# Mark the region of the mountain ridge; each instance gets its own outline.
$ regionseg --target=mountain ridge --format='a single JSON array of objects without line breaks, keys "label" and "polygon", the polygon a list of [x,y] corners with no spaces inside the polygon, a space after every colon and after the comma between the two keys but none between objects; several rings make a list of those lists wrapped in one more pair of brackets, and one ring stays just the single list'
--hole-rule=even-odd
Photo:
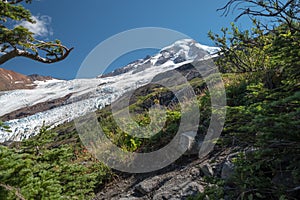
[{"label": "mountain ridge", "polygon": [[11,70],[3,69],[5,68],[0,68],[0,91],[7,91],[21,89],[32,89],[36,87],[35,81],[45,81],[53,79],[51,78],[53,77],[47,76],[42,76],[37,74],[27,75],[22,74]]},{"label": "mountain ridge", "polygon": [[205,45],[200,44],[196,41],[192,39],[183,39],[177,41],[170,45],[161,49],[158,54],[152,56],[148,55],[144,58],[131,62],[125,66],[114,70],[111,72],[104,74],[98,76],[98,78],[102,78],[114,76],[133,71],[134,74],[152,65],[156,66],[160,66],[168,61],[172,61],[175,65],[190,60],[194,60],[198,59],[207,55],[214,56],[221,50],[217,47],[212,47]]}]

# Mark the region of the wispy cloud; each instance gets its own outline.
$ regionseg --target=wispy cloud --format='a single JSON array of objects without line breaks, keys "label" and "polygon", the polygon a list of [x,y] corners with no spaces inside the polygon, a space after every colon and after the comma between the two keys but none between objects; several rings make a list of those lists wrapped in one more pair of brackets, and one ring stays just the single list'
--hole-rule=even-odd
[{"label": "wispy cloud", "polygon": [[42,37],[52,36],[53,35],[53,31],[51,27],[50,26],[52,19],[50,16],[42,15],[44,16],[32,16],[32,19],[37,23],[30,23],[26,21],[24,21],[17,25],[20,25],[28,29],[32,32],[37,36]]}]

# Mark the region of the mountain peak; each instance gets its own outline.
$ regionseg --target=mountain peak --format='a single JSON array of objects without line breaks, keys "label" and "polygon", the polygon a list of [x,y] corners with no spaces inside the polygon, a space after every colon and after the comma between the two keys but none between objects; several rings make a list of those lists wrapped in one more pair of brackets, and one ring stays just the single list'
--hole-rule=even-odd
[{"label": "mountain peak", "polygon": [[205,45],[203,45],[192,39],[183,39],[177,41],[171,45],[164,48],[161,51],[175,50],[180,51],[193,51],[193,53],[199,53],[199,51],[204,51],[202,52],[211,55],[217,53],[220,49],[217,47],[213,47]]},{"label": "mountain peak", "polygon": [[221,50],[217,47],[212,47],[200,44],[196,41],[192,39],[183,39],[177,41],[170,45],[160,50],[158,54],[151,56],[147,56],[146,58],[142,59],[132,62],[125,66],[117,69],[109,73],[98,76],[101,78],[114,76],[130,72],[137,73],[143,70],[152,66],[158,66],[162,67],[166,65],[167,66],[179,64],[185,62],[191,62],[195,60],[202,59],[207,56],[212,56]]}]

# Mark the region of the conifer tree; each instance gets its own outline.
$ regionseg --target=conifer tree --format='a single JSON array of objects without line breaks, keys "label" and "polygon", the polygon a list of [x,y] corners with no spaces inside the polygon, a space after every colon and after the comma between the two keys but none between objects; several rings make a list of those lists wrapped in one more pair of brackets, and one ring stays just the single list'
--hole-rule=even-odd
[{"label": "conifer tree", "polygon": [[21,22],[36,23],[34,20],[30,11],[23,7],[21,3],[31,3],[31,0],[0,0],[0,65],[16,57],[25,57],[39,62],[46,63],[54,63],[62,60],[66,58],[72,50],[74,48],[69,48],[63,45],[59,40],[51,41],[42,41],[37,39],[34,34],[24,27],[20,25],[11,26],[12,22],[18,24],[17,22]]}]

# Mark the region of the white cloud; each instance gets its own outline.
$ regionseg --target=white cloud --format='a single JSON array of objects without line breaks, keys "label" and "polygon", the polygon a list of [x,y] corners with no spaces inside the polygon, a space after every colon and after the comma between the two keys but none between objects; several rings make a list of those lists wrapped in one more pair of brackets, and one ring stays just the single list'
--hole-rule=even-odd
[{"label": "white cloud", "polygon": [[25,21],[24,21],[17,25],[20,25],[28,29],[29,29],[29,31],[33,32],[36,36],[45,37],[53,35],[53,32],[51,27],[50,26],[52,18],[49,16],[44,15],[42,16],[32,16],[32,19],[37,23],[32,23]]}]

